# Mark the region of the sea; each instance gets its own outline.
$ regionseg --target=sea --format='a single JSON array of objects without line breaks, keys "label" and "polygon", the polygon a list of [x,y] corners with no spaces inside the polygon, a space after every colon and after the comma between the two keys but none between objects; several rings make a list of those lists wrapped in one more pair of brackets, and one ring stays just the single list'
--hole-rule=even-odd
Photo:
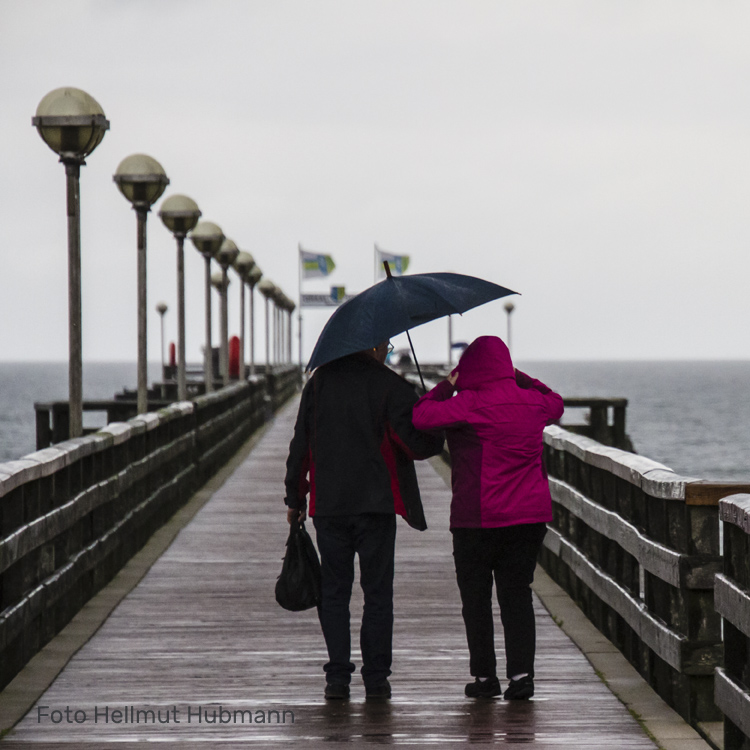
[{"label": "sea", "polygon": [[[0,362],[0,462],[18,459],[36,450],[35,402],[66,401],[68,397],[68,362],[38,363]],[[137,363],[117,362],[84,362],[83,371],[83,400],[112,399],[115,394],[125,389],[135,390],[137,382]],[[98,412],[84,412],[83,423],[85,428],[103,426],[106,422],[106,414]],[[159,378],[161,367],[158,363],[148,364],[149,383],[156,382]]]},{"label": "sea", "polygon": [[[544,382],[565,397],[623,397],[628,399],[626,428],[637,453],[664,464],[680,475],[721,482],[750,482],[750,361],[613,361],[573,362],[520,361],[519,368]],[[34,403],[67,399],[67,363],[0,363],[0,462],[16,459],[35,451],[35,422]],[[136,381],[136,363],[95,363],[84,363],[84,399],[107,399],[125,388],[134,389]],[[103,414],[84,414],[84,426],[94,427],[103,425]],[[569,410],[562,422],[582,422],[583,413],[578,410]],[[159,364],[149,366],[149,382],[156,382],[159,374]]]}]

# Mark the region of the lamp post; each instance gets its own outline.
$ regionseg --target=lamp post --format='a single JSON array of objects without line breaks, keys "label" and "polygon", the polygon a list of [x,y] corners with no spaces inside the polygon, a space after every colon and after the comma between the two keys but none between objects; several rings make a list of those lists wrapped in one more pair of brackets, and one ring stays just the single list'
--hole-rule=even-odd
[{"label": "lamp post", "polygon": [[177,387],[178,402],[187,400],[186,371],[185,304],[184,277],[184,241],[188,232],[195,228],[201,213],[196,203],[189,197],[177,194],[169,197],[162,203],[159,215],[163,223],[173,234],[177,243],[177,298],[178,330]]},{"label": "lamp post", "polygon": [[246,379],[245,358],[246,339],[245,334],[245,285],[248,275],[255,265],[253,257],[250,253],[244,251],[240,251],[235,260],[233,265],[240,279],[240,351],[239,374],[240,380],[244,381]]},{"label": "lamp post", "polygon": [[165,302],[159,302],[156,306],[156,311],[160,314],[161,334],[161,355],[162,377],[164,379],[165,363],[164,334],[164,317],[169,308]]},{"label": "lamp post", "polygon": [[211,280],[211,284],[219,295],[221,315],[221,334],[220,347],[219,374],[221,382],[221,387],[228,385],[228,368],[225,370],[225,353],[227,350],[224,343],[226,339],[225,333],[226,329],[224,312],[229,282],[229,277],[222,271],[212,273]]},{"label": "lamp post", "polygon": [[249,301],[250,315],[250,376],[255,376],[255,334],[254,311],[254,294],[255,286],[259,283],[262,278],[262,271],[256,264],[247,275],[247,282],[250,288],[250,297]]},{"label": "lamp post", "polygon": [[221,330],[220,353],[220,371],[224,386],[229,385],[229,360],[228,337],[228,287],[229,283],[228,274],[228,267],[233,264],[239,253],[238,247],[231,239],[225,238],[216,256],[222,270],[223,286],[221,297]]},{"label": "lamp post", "polygon": [[288,307],[288,299],[284,293],[279,289],[275,300],[277,308],[277,318],[279,331],[277,337],[277,358],[279,362],[286,364],[286,354],[287,324],[286,315]]},{"label": "lamp post", "polygon": [[282,336],[281,315],[281,307],[283,303],[283,292],[277,286],[273,291],[271,298],[273,302],[273,349],[272,358],[275,364],[281,363],[280,350],[281,349],[280,342]]},{"label": "lamp post", "polygon": [[68,257],[69,379],[69,438],[82,436],[82,342],[80,222],[80,190],[79,186],[80,166],[85,164],[85,159],[102,140],[109,124],[100,105],[87,93],[75,88],[59,88],[48,93],[39,104],[32,122],[47,145],[58,155],[65,166],[67,189]]},{"label": "lamp post", "polygon": [[286,360],[290,365],[292,362],[292,337],[293,315],[296,305],[292,299],[287,297],[286,300],[287,305],[286,309],[287,313],[287,325],[288,329],[287,340]]},{"label": "lamp post", "polygon": [[218,251],[224,239],[224,235],[219,226],[213,222],[199,222],[190,234],[190,238],[194,245],[204,257],[205,263],[205,316],[206,322],[205,337],[204,375],[206,392],[211,392],[213,388],[213,372],[211,307],[212,303],[211,296],[211,259]]},{"label": "lamp post", "polygon": [[258,289],[265,298],[265,339],[266,375],[270,374],[272,369],[271,360],[270,312],[269,306],[276,287],[269,279],[263,279],[258,285]]},{"label": "lamp post", "polygon": [[514,304],[512,302],[508,302],[504,304],[504,308],[507,314],[507,345],[510,353],[511,349],[511,315],[515,308]]},{"label": "lamp post", "polygon": [[147,269],[146,261],[147,241],[146,231],[147,215],[152,205],[164,192],[169,180],[162,166],[153,158],[144,154],[132,154],[120,163],[113,178],[120,191],[131,204],[137,215],[137,284],[138,294],[137,309],[138,331],[138,375],[137,408],[138,414],[148,411],[147,398]]}]

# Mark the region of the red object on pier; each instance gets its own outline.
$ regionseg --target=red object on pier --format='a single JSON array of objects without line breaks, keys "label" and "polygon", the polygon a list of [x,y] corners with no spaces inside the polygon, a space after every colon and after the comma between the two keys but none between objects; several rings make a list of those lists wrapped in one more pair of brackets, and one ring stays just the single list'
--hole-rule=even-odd
[{"label": "red object on pier", "polygon": [[239,337],[233,335],[229,340],[229,375],[230,379],[239,379],[240,342]]},{"label": "red object on pier", "polygon": [[176,346],[174,342],[170,342],[169,347],[169,363],[170,367],[176,367]]}]

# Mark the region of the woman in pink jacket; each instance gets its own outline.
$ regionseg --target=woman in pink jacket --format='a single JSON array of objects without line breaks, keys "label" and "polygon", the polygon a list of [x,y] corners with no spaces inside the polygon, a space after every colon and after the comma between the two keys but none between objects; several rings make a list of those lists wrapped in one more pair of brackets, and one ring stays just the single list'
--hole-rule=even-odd
[{"label": "woman in pink jacket", "polygon": [[496,672],[492,607],[493,575],[504,629],[508,684],[504,696],[505,700],[530,698],[534,693],[535,623],[530,586],[547,522],[552,520],[551,497],[542,458],[543,428],[561,418],[563,411],[563,399],[545,385],[514,368],[507,346],[496,336],[483,336],[475,340],[465,351],[453,373],[419,400],[413,410],[413,423],[419,430],[445,430],[452,463],[452,496],[450,526],[453,536],[454,557],[470,656],[470,673],[476,680],[465,687],[466,696],[492,698],[502,692]]}]

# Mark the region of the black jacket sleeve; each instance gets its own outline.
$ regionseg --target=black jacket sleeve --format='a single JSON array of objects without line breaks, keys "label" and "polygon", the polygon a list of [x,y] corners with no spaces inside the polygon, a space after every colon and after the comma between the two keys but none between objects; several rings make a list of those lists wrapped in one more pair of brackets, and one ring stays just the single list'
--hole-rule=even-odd
[{"label": "black jacket sleeve", "polygon": [[311,378],[303,389],[293,437],[290,444],[286,467],[285,485],[286,489],[285,504],[291,508],[303,508],[306,504],[306,498],[309,488],[309,482],[307,477],[310,466],[310,440],[309,431],[311,423],[311,418],[313,378]]},{"label": "black jacket sleeve", "polygon": [[387,400],[387,418],[389,426],[390,438],[405,454],[411,460],[425,459],[438,454],[442,451],[444,440],[442,433],[420,431],[413,425],[412,416],[413,407],[419,398],[413,388],[408,382],[404,381],[390,391]]}]

